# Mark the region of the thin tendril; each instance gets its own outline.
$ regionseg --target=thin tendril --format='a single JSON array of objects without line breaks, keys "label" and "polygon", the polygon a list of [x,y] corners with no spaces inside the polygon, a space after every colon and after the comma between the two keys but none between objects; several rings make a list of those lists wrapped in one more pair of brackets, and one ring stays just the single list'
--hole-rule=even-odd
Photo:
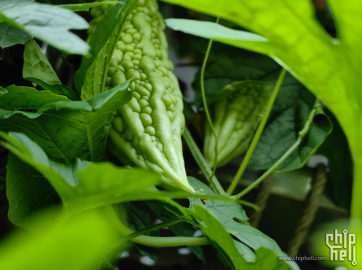
[{"label": "thin tendril", "polygon": [[[209,42],[206,53],[203,63],[201,71],[201,75],[200,80],[202,95],[203,103],[208,122],[215,138],[215,155],[214,164],[211,177],[209,178],[212,178],[215,174],[216,169],[217,165],[218,149],[218,145],[217,136],[212,123],[207,104],[206,100],[204,84],[204,75],[207,62],[212,45],[214,39],[210,39]],[[216,22],[217,23],[218,23],[220,18],[218,16]],[[211,183],[210,181],[209,184]]]}]

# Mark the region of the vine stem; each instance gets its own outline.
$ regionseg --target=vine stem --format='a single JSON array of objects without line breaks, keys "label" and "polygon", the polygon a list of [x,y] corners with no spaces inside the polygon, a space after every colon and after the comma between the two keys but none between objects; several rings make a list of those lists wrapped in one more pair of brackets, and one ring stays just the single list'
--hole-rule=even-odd
[{"label": "vine stem", "polygon": [[259,206],[253,203],[243,200],[237,200],[236,202],[242,205],[244,205],[252,208],[257,211],[259,211],[260,210]]},{"label": "vine stem", "polygon": [[318,99],[317,99],[315,104],[312,110],[309,115],[307,120],[303,128],[298,134],[298,138],[297,140],[280,159],[270,168],[259,178],[249,186],[241,192],[233,197],[235,199],[239,199],[246,194],[256,187],[258,185],[277,168],[300,144],[310,129],[312,123],[317,111],[321,109],[321,105]]},{"label": "vine stem", "polygon": [[[206,97],[204,85],[204,75],[210,51],[212,46],[213,40],[214,39],[210,39],[208,45],[203,63],[201,71],[200,83],[201,87],[203,104],[204,105],[205,113],[207,117],[207,119],[213,134],[215,138],[215,153],[214,164],[211,176],[209,177],[212,178],[215,174],[217,165],[218,147],[218,142],[216,133],[212,123],[211,119],[206,100]],[[218,24],[220,18],[218,17],[217,16],[216,24]]]},{"label": "vine stem", "polygon": [[[141,244],[146,246],[159,247],[166,247],[189,246],[197,246],[210,244],[206,237],[195,238],[197,237],[157,237],[142,235],[137,235],[140,233],[146,231],[146,233],[155,230],[156,226],[158,229],[169,226],[174,225],[182,221],[177,220],[173,220],[169,222],[162,223],[162,226],[159,224],[138,232],[135,232],[126,227],[119,219],[114,211],[112,205],[104,206],[107,215],[111,221],[122,235],[126,237],[122,239],[122,244],[130,240],[135,243]],[[150,228],[154,228],[151,231]]]},{"label": "vine stem", "polygon": [[125,239],[128,241],[132,239],[141,235],[144,235],[150,232],[158,230],[163,228],[172,226],[183,222],[184,221],[180,218],[175,218],[165,222],[161,223],[147,228],[133,233],[127,236]]},{"label": "vine stem", "polygon": [[211,174],[211,170],[209,166],[204,157],[200,151],[194,140],[187,127],[185,127],[184,131],[183,136],[195,160],[206,177],[206,178],[210,184],[210,185],[214,191],[215,192],[222,195],[226,195],[226,194],[215,175],[212,178],[208,176],[212,175]]},{"label": "vine stem", "polygon": [[283,81],[286,74],[286,70],[284,69],[283,69],[280,74],[278,80],[263,116],[251,143],[239,169],[233,180],[226,193],[229,195],[232,195],[247,166],[259,140],[265,126],[271,110],[278,93]]}]

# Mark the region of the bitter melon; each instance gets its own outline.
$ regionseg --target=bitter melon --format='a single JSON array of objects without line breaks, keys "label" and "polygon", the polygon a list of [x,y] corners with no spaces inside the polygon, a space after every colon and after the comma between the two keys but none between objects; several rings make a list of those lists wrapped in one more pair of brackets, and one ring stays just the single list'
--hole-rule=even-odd
[{"label": "bitter melon", "polygon": [[[258,122],[259,116],[265,109],[272,91],[272,87],[264,83],[242,81],[233,83],[227,86],[223,90],[223,95],[226,97],[215,103],[211,107],[212,120],[215,132],[217,136],[218,147],[217,162],[216,166],[219,167],[226,165],[230,160],[244,152],[252,136]],[[204,141],[204,157],[212,169],[215,165],[215,138],[208,122],[206,121]]]},{"label": "bitter melon", "polygon": [[[128,16],[119,35],[117,46],[111,59],[105,90],[112,88],[131,78],[135,79],[131,86],[133,96],[132,100],[117,111],[113,119],[109,133],[108,148],[112,154],[125,164],[146,168],[161,174],[163,182],[167,187],[179,189],[194,193],[194,189],[189,184],[186,176],[182,148],[181,137],[185,123],[183,112],[182,94],[177,80],[173,73],[173,63],[168,59],[167,40],[164,32],[165,26],[162,17],[158,10],[158,4],[156,0],[139,0]],[[110,5],[95,7],[90,13],[95,19],[91,22],[90,35],[106,12]]]}]

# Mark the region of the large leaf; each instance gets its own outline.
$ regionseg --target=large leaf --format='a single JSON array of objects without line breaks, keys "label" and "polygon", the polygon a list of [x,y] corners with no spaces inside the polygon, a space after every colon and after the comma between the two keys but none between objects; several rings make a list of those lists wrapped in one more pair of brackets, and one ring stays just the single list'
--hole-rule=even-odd
[{"label": "large leaf", "polygon": [[[122,105],[128,102],[131,97],[131,92],[127,90],[129,81],[111,90],[101,93],[87,101],[60,101],[47,103],[40,108],[37,113],[32,113],[16,111],[0,111],[0,130],[21,132],[27,135],[44,149],[51,159],[69,163],[77,158],[93,161],[100,161],[105,159],[106,155],[106,142],[108,134],[109,124],[115,111]],[[30,93],[24,92],[24,98]],[[23,90],[31,90],[31,87]]]},{"label": "large leaf", "polygon": [[[212,195],[192,194],[185,192],[164,192],[149,190],[153,186],[160,184],[161,180],[160,175],[142,170],[132,170],[118,167],[110,163],[92,163],[85,161],[78,160],[74,163],[68,165],[51,161],[44,151],[35,143],[29,139],[26,135],[19,133],[7,133],[0,132],[0,137],[4,138],[7,142],[2,142],[1,145],[7,148],[20,159],[27,164],[31,166],[44,176],[50,183],[58,194],[62,201],[65,214],[70,215],[101,206],[123,202],[138,200],[143,200],[173,198],[184,198],[193,197],[211,199],[217,199],[231,201],[230,198]],[[9,200],[22,202],[22,205],[15,205],[15,208],[19,208],[19,215],[27,211],[25,208],[34,203],[28,201],[33,201],[34,191],[20,193],[19,190],[24,190],[24,185],[30,186],[32,179],[32,174],[27,174],[20,186],[12,188],[7,194]],[[31,221],[20,221],[24,224],[27,222],[31,224]],[[27,212],[29,216],[34,213]]]},{"label": "large leaf", "polygon": [[34,236],[26,235],[22,232],[15,233],[1,243],[0,254],[0,269],[16,270],[26,269],[49,270],[49,269],[58,270],[75,270],[94,269],[95,266],[100,264],[101,260],[110,252],[116,243],[117,235],[111,228],[110,224],[105,221],[101,216],[95,213],[89,213],[77,217],[73,219],[64,226],[49,230],[49,216],[54,217],[55,212],[36,218],[36,224],[32,227],[32,231],[37,233]]},{"label": "large leaf", "polygon": [[284,262],[278,260],[278,255],[273,251],[262,246],[256,249],[255,250],[255,261],[249,261],[252,259],[248,253],[248,257],[244,258],[244,254],[240,254],[245,250],[241,250],[239,246],[242,243],[234,241],[228,233],[223,224],[212,214],[207,210],[205,206],[195,205],[194,207],[195,213],[191,215],[196,219],[199,226],[210,241],[211,245],[218,251],[218,256],[222,259],[225,264],[233,269],[253,269],[257,270],[262,269],[271,269],[269,270],[278,269],[300,269],[295,262]]},{"label": "large leaf", "polygon": [[[199,199],[189,198],[193,209],[195,205],[203,205],[218,221],[222,223],[226,231],[227,231],[236,237],[242,242],[255,250],[259,248],[264,247],[273,250],[277,254],[283,254],[275,241],[256,229],[250,226],[247,222],[248,219],[241,205],[235,202],[234,203],[211,200],[207,200],[206,204]],[[202,189],[204,194],[214,194],[214,192],[206,185],[192,177],[188,177],[190,185],[196,190]]]},{"label": "large leaf", "polygon": [[330,37],[316,19],[311,1],[286,1],[280,0],[271,2],[260,0],[251,1],[181,0],[166,0],[169,2],[180,5],[229,20],[267,38],[267,42],[251,42],[244,39],[235,40],[235,35],[226,38],[219,26],[210,27],[209,23],[197,22],[187,23],[189,25],[177,24],[178,28],[185,26],[184,31],[210,38],[235,46],[248,49],[269,55],[275,58],[317,96],[321,99],[337,118],[348,140],[353,156],[355,164],[353,197],[352,202],[352,218],[362,219],[362,203],[359,199],[359,193],[362,188],[362,145],[359,141],[362,135],[362,108],[359,103],[362,98],[362,78],[359,74],[359,68],[362,62],[362,45],[358,38],[362,32],[361,24],[353,22],[353,14],[362,13],[362,2],[357,0],[345,1],[332,0],[326,1],[330,4],[337,28],[337,40]]},{"label": "large leaf", "polygon": [[[279,250],[276,251],[269,248],[268,243],[262,242],[258,242],[258,238],[254,238],[255,243],[251,243],[251,247],[255,250],[255,256],[252,252],[246,245],[238,241],[233,240],[227,227],[228,219],[232,219],[231,215],[227,220],[221,219],[217,214],[218,211],[226,211],[225,207],[214,211],[209,211],[212,207],[208,206],[209,201],[208,199],[206,206],[202,203],[193,204],[193,210],[182,207],[178,204],[168,199],[166,206],[169,210],[182,217],[187,221],[199,227],[205,236],[209,239],[210,243],[218,252],[218,257],[223,261],[225,265],[232,269],[287,269],[299,269],[297,265],[293,262],[283,262],[278,260],[278,256],[286,255]],[[262,267],[264,261],[268,263]],[[249,237],[253,238],[252,233]],[[250,234],[250,232],[246,232],[246,234]]]},{"label": "large leaf", "polygon": [[0,101],[0,109],[13,110],[37,110],[41,107],[48,103],[52,102],[61,101],[71,101],[67,97],[60,95],[56,95],[49,91],[38,91],[37,89],[29,87],[12,85],[4,89],[0,87],[0,91],[5,91],[1,96]]},{"label": "large leaf", "polygon": [[78,37],[78,36],[70,32],[69,29],[87,29],[89,25],[84,19],[71,11],[51,5],[37,3],[31,0],[3,0],[0,4],[0,21],[8,23],[8,24],[21,30],[30,35],[40,39],[59,49],[71,54],[80,54],[84,55],[88,53],[89,49],[89,45]]},{"label": "large leaf", "polygon": [[[254,151],[249,163],[252,168],[259,170],[268,169],[279,160],[298,139],[298,134],[303,128],[308,119],[310,113],[314,106],[315,101],[315,97],[302,86],[293,78],[290,76],[285,78],[284,83],[287,86],[281,88],[274,105],[266,126]],[[317,114],[314,118],[309,130],[302,142],[289,156],[283,163],[278,166],[277,171],[289,171],[303,167],[309,159],[317,150],[332,130],[332,124],[329,119],[322,110],[318,110]]]},{"label": "large leaf", "polygon": [[100,21],[91,37],[89,43],[91,47],[91,58],[87,57],[83,57],[81,66],[75,76],[75,84],[77,89],[81,94],[82,99],[87,99],[104,90],[105,81],[106,81],[109,64],[119,36],[119,32],[121,31],[123,24],[129,13],[137,2],[137,0],[123,0],[122,3],[119,3],[109,9],[102,21]]},{"label": "large leaf", "polygon": [[0,47],[4,49],[5,48],[10,47],[17,44],[25,44],[28,40],[32,39],[30,38],[32,37],[26,34],[22,31],[14,27],[9,25],[6,23],[0,23]]},{"label": "large leaf", "polygon": [[39,85],[45,89],[59,95],[64,95],[68,96],[72,100],[80,100],[80,96],[68,87],[64,85],[62,85],[58,77],[47,59],[36,42],[33,40],[27,41],[24,51],[24,58],[23,75],[24,79],[28,80]]}]

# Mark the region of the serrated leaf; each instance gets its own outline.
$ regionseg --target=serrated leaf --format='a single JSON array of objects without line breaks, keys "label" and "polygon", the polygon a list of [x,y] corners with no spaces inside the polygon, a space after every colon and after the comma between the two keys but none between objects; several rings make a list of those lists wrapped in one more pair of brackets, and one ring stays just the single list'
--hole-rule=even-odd
[{"label": "serrated leaf", "polygon": [[0,109],[13,110],[37,110],[41,107],[50,102],[63,101],[65,102],[70,101],[67,97],[60,95],[53,94],[52,92],[46,90],[42,91],[38,91],[37,89],[29,87],[12,85],[4,89],[4,88],[0,87],[0,91],[5,92],[1,95],[0,102]]},{"label": "serrated leaf", "polygon": [[[297,141],[299,133],[308,119],[310,112],[313,108],[315,101],[315,97],[291,77],[287,77],[284,82],[289,88],[294,88],[293,92],[288,91],[286,87],[280,90],[270,117],[251,158],[249,164],[253,168],[259,170],[268,169]],[[283,163],[278,166],[277,171],[288,171],[298,169],[304,166],[309,159],[317,150],[332,130],[332,124],[328,117],[322,111],[318,111],[308,133],[305,137],[302,142],[297,148]]]},{"label": "serrated leaf", "polygon": [[69,163],[78,158],[85,160],[100,161],[106,159],[106,144],[109,126],[111,120],[115,111],[122,105],[128,102],[131,98],[131,92],[127,90],[129,82],[125,83],[115,88],[95,96],[91,99],[87,101],[60,101],[48,103],[42,106],[37,113],[14,111],[0,110],[0,130],[21,132],[27,135],[44,149],[51,159]]},{"label": "serrated leaf", "polygon": [[24,56],[23,77],[27,80],[37,84],[43,88],[52,92],[59,95],[64,95],[68,97],[72,100],[81,100],[78,94],[68,87],[64,85],[62,85],[58,77],[47,59],[36,42],[32,39],[26,43],[24,51]]},{"label": "serrated leaf", "polygon": [[28,34],[48,43],[54,47],[70,54],[80,54],[84,55],[88,53],[89,49],[89,45],[77,36],[69,31],[71,29],[86,29],[90,26],[84,19],[71,11],[52,5],[37,3],[31,0],[3,0],[0,4],[0,22],[4,22],[23,31]]},{"label": "serrated leaf", "polygon": [[107,73],[110,61],[117,42],[119,33],[121,30],[124,22],[129,13],[137,2],[137,0],[123,0],[122,3],[119,3],[109,9],[102,21],[100,21],[91,37],[89,43],[91,47],[91,58],[87,57],[83,57],[81,66],[75,75],[75,85],[82,99],[87,99],[104,90],[105,81],[107,77]]},{"label": "serrated leaf", "polygon": [[[197,205],[202,205],[206,209],[220,222],[221,222],[226,230],[237,238],[243,243],[255,250],[259,248],[264,247],[274,251],[277,254],[282,254],[281,250],[275,241],[258,230],[250,226],[247,222],[248,218],[241,205],[235,202],[233,203],[211,200],[207,200],[206,204],[199,199],[190,199],[191,209]],[[210,195],[215,193],[206,185],[193,177],[188,177],[190,185],[196,190],[203,189],[202,193],[208,194]]]},{"label": "serrated leaf", "polygon": [[[245,253],[245,250],[240,250],[241,243],[235,244],[235,242],[225,228],[225,226],[212,214],[206,209],[206,206],[198,205],[194,205],[194,213],[191,214],[199,226],[210,241],[211,245],[218,251],[218,255],[225,265],[233,269],[239,270],[244,269],[256,269],[254,270],[265,269],[275,270],[284,269],[299,269],[295,262],[284,262],[278,260],[278,255],[273,251],[264,247],[257,248],[255,252],[256,261],[249,261],[252,259],[252,255]],[[247,260],[241,255],[240,251],[247,255]]]},{"label": "serrated leaf", "polygon": [[4,49],[5,48],[10,47],[17,44],[22,44],[24,45],[27,41],[31,39],[32,37],[26,34],[22,31],[14,27],[9,25],[6,23],[0,23],[0,47]]},{"label": "serrated leaf", "polygon": [[137,191],[139,193],[146,190],[160,182],[160,177],[156,174],[151,174],[146,171],[124,169],[115,166],[109,163],[91,163],[79,160],[75,163],[70,165],[61,164],[50,160],[43,150],[26,136],[20,133],[9,133],[9,136],[1,131],[0,136],[8,142],[6,143],[1,143],[20,159],[33,167],[47,178],[59,195],[67,212],[74,213],[97,207],[122,201],[125,193],[130,196]]},{"label": "serrated leaf", "polygon": [[[150,188],[161,183],[160,175],[143,170],[129,169],[118,167],[110,163],[94,163],[78,160],[75,163],[69,164],[58,163],[50,160],[41,147],[32,141],[24,134],[12,132],[8,134],[0,132],[0,137],[7,141],[0,144],[8,149],[20,159],[27,164],[31,166],[44,176],[48,180],[60,197],[63,204],[63,210],[66,215],[71,215],[94,208],[106,205],[129,201],[172,198],[203,197],[213,199],[223,198],[216,196],[211,196],[195,194],[191,194],[187,192],[169,192],[151,191]],[[19,194],[18,190],[13,188],[11,196],[15,198],[24,197],[24,206],[25,208],[28,200],[32,200],[33,192],[29,193]],[[27,179],[29,184],[30,179]]]}]

